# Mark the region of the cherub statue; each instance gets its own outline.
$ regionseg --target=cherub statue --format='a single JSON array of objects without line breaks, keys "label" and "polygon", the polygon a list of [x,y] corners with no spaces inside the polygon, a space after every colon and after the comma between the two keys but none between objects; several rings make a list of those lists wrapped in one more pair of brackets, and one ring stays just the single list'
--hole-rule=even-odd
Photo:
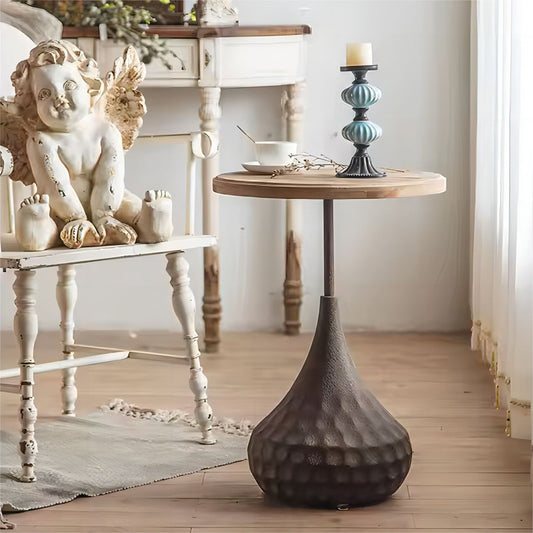
[{"label": "cherub statue", "polygon": [[11,177],[28,185],[35,182],[37,193],[23,201],[17,215],[16,238],[25,250],[44,250],[62,244],[71,248],[112,244],[154,243],[168,240],[173,231],[170,194],[161,190],[148,190],[143,201],[124,188],[124,151],[131,147],[141,125],[146,110],[143,95],[136,89],[144,77],[145,69],[132,46],[125,49],[123,57],[116,60],[112,71],[101,80],[95,60],[87,58],[81,50],[68,41],[49,40],[41,43],[32,50],[28,59],[19,63],[11,78],[16,93],[13,101],[1,100],[2,113],[0,142],[14,153],[15,167]]}]

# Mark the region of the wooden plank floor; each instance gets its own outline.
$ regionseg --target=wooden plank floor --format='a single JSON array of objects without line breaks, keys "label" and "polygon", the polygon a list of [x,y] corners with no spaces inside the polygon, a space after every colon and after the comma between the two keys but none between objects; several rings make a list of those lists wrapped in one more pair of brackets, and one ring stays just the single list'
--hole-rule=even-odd
[{"label": "wooden plank floor", "polygon": [[[393,497],[380,505],[343,511],[295,509],[265,501],[244,462],[104,496],[83,499],[41,510],[7,515],[17,526],[17,532],[62,533],[98,532],[161,533],[222,533],[327,532],[436,533],[531,532],[530,442],[507,439],[504,434],[504,413],[493,409],[493,389],[485,367],[469,349],[466,336],[423,334],[349,334],[347,338],[351,353],[367,385],[410,432],[414,452],[412,468],[405,483]],[[223,352],[203,357],[203,366],[209,378],[210,401],[217,414],[257,421],[269,412],[288,389],[303,362],[311,336],[288,337],[273,333],[226,334],[223,339]],[[145,407],[193,409],[186,365],[151,364],[145,361],[123,361],[78,370],[78,412],[83,415],[116,396]],[[168,333],[150,333],[131,339],[117,333],[78,333],[78,343],[127,346],[171,352],[180,339]],[[59,413],[59,373],[37,375],[37,403],[40,421]],[[1,419],[3,428],[17,428],[18,396],[1,394]],[[2,367],[14,366],[18,357],[12,335],[2,334]],[[53,359],[58,337],[44,334],[38,340],[39,362]]]}]

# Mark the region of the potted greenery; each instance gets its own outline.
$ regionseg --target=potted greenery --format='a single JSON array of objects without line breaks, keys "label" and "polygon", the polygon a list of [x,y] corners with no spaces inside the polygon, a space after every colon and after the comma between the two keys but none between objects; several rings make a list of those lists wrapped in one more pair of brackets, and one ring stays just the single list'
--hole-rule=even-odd
[{"label": "potted greenery", "polygon": [[176,57],[173,51],[168,48],[165,41],[160,39],[156,33],[146,33],[149,25],[166,24],[183,24],[186,18],[190,24],[195,22],[194,12],[184,16],[183,9],[183,0],[64,0],[17,0],[21,2],[39,8],[45,9],[61,21],[64,26],[105,28],[107,36],[115,41],[133,45],[137,50],[141,59],[145,63],[150,63],[153,58],[158,58],[170,69],[169,55]]}]

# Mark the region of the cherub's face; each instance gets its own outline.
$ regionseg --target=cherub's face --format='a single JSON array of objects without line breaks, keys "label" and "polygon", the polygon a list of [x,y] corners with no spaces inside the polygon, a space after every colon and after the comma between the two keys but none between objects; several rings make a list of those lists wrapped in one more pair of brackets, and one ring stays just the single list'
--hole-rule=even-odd
[{"label": "cherub's face", "polygon": [[80,74],[76,65],[71,63],[60,65],[55,64],[34,68],[31,73],[31,84],[37,107],[38,114],[43,123],[51,129],[57,131],[69,131],[89,114],[91,110],[91,98],[89,94],[89,87]]}]

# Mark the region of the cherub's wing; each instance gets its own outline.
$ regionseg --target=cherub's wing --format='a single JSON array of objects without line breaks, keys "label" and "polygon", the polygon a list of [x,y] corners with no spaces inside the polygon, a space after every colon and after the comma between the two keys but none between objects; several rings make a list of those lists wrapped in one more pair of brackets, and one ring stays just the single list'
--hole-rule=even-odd
[{"label": "cherub's wing", "polygon": [[104,111],[106,116],[119,130],[122,136],[123,148],[127,150],[131,147],[143,122],[142,118],[146,111],[144,96],[137,88],[144,78],[145,74],[145,66],[140,60],[133,46],[128,46],[124,51],[123,56],[115,60],[112,71],[108,72],[104,79],[105,93]]},{"label": "cherub's wing", "polygon": [[15,181],[21,181],[26,185],[30,185],[34,183],[34,179],[26,152],[27,133],[24,122],[19,113],[17,107],[14,103],[7,100],[1,99],[0,104],[0,144],[9,149],[13,156],[13,171],[9,177]]}]

